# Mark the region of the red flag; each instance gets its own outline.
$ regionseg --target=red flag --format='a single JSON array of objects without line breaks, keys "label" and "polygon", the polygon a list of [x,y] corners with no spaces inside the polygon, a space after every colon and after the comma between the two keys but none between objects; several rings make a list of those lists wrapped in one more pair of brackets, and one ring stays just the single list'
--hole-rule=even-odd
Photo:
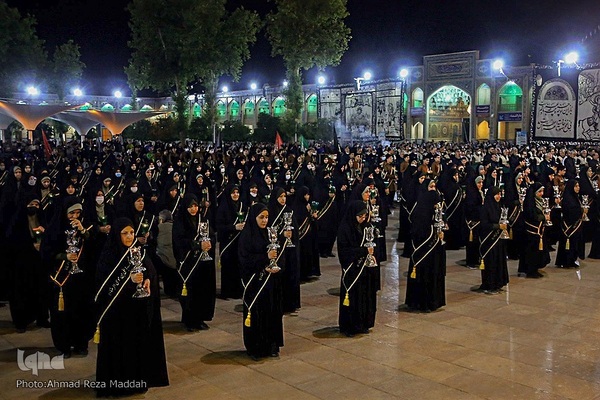
[{"label": "red flag", "polygon": [[275,146],[275,150],[280,150],[283,144],[283,141],[279,133],[277,132],[276,131]]},{"label": "red flag", "polygon": [[44,152],[47,160],[51,158],[52,152],[52,150],[49,142],[47,138],[44,130],[42,130],[42,136],[44,148]]}]

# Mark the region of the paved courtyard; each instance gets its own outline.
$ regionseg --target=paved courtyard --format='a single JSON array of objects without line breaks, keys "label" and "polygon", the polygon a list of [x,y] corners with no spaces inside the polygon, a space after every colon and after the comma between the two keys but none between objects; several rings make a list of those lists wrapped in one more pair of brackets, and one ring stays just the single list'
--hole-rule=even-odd
[{"label": "paved courtyard", "polygon": [[[302,308],[298,314],[284,316],[285,344],[278,358],[253,361],[245,354],[242,339],[241,301],[217,300],[216,315],[208,331],[188,333],[180,322],[180,305],[171,299],[164,299],[162,310],[170,387],[153,389],[132,398],[161,399],[387,399],[527,399],[600,399],[600,260],[582,260],[580,270],[563,270],[548,266],[541,280],[516,277],[516,261],[509,261],[510,281],[508,289],[500,295],[486,295],[470,291],[480,283],[480,271],[463,268],[457,262],[464,258],[464,250],[448,252],[447,289],[447,306],[439,311],[427,314],[405,312],[398,309],[405,299],[407,259],[398,257],[402,244],[395,241],[398,220],[392,216],[388,232],[388,261],[382,265],[382,289],[378,297],[377,322],[370,334],[347,338],[337,331],[338,292],[340,269],[336,258],[321,259],[322,277],[302,285]],[[73,357],[64,361],[64,369],[38,371],[38,376],[20,369],[17,363],[17,349],[24,350],[26,356],[38,350],[55,356],[49,330],[37,328],[18,335],[11,324],[8,306],[0,309],[0,399],[32,398],[53,399],[95,398],[95,391],[84,386],[95,378],[96,345],[91,342],[89,355],[84,358]],[[42,388],[20,387],[49,383],[72,383],[76,388]]]}]

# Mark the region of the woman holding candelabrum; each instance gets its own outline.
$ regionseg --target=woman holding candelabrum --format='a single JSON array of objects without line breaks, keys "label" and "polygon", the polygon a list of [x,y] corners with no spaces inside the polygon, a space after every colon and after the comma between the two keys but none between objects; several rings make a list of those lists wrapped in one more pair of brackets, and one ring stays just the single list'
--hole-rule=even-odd
[{"label": "woman holding candelabrum", "polygon": [[42,256],[50,274],[50,300],[51,330],[54,346],[68,359],[72,353],[85,356],[88,352],[88,341],[92,338],[93,326],[93,297],[95,268],[95,261],[90,258],[91,243],[89,243],[90,232],[93,222],[84,222],[82,216],[83,208],[79,197],[73,196],[63,201],[61,212],[56,213],[49,225],[41,244]]},{"label": "woman holding candelabrum", "polygon": [[502,191],[498,186],[493,186],[488,189],[480,215],[481,226],[479,231],[480,235],[480,244],[479,248],[481,259],[480,267],[482,279],[482,283],[479,289],[487,294],[496,294],[500,292],[504,286],[508,284],[509,280],[507,262],[506,239],[509,237],[507,220],[508,214],[502,216],[501,207]]},{"label": "woman holding candelabrum", "polygon": [[[436,207],[442,207],[441,197],[437,191],[435,181],[426,179],[423,183],[410,219],[414,222],[411,226],[411,234],[413,251],[410,259],[409,266],[405,303],[410,311],[432,312],[445,305],[445,297],[446,256],[443,239],[444,235],[441,225],[444,221],[436,218]],[[441,212],[437,214],[441,217]]]},{"label": "woman holding candelabrum", "polygon": [[[283,313],[295,313],[301,306],[300,299],[300,276],[298,246],[298,227],[292,209],[286,204],[287,200],[287,194],[285,189],[280,187],[276,187],[270,197],[268,207],[270,216],[268,226],[277,228],[281,253],[279,264],[282,269],[281,274],[283,297]],[[284,249],[285,242],[293,246],[286,245]]]},{"label": "woman holding candelabrum", "polygon": [[179,274],[182,280],[182,288],[180,298],[180,302],[182,309],[182,321],[190,332],[210,329],[205,321],[211,321],[214,315],[216,290],[215,253],[211,242],[212,232],[208,220],[201,211],[196,194],[187,193],[182,200],[182,208],[173,223],[173,248]]},{"label": "woman holding candelabrum", "polygon": [[585,244],[583,237],[583,222],[588,211],[582,206],[579,195],[580,189],[579,180],[572,179],[566,182],[561,208],[562,212],[562,218],[560,226],[561,237],[560,236],[555,265],[560,268],[579,268],[578,258],[584,258]]},{"label": "woman holding candelabrum", "polygon": [[281,268],[278,264],[278,250],[271,247],[267,228],[269,217],[269,210],[263,203],[256,203],[250,209],[248,217],[239,239],[238,253],[240,261],[242,284],[244,288],[243,298],[243,316],[244,320],[243,331],[244,344],[249,356],[256,360],[267,356],[278,357],[280,346],[283,346],[283,321],[282,298]]},{"label": "woman holding candelabrum", "polygon": [[525,274],[526,277],[535,279],[545,276],[538,271],[550,263],[550,249],[545,237],[546,227],[551,218],[550,212],[544,209],[543,197],[545,190],[544,186],[540,182],[536,182],[528,188],[523,205],[523,210],[525,234],[524,238],[523,249],[519,262],[518,270],[520,274]]},{"label": "woman holding candelabrum", "polygon": [[240,277],[238,251],[239,236],[245,224],[246,214],[249,208],[241,201],[241,188],[236,184],[228,184],[224,190],[217,210],[216,219],[216,227],[219,244],[220,253],[221,281],[221,289],[219,297],[223,299],[239,299],[242,295],[242,287]]},{"label": "woman holding candelabrum", "polygon": [[342,271],[340,290],[339,319],[339,326],[340,332],[350,337],[360,333],[368,333],[370,328],[374,327],[376,312],[377,276],[374,272],[377,261],[374,257],[374,247],[372,242],[373,238],[369,238],[368,231],[371,230],[371,237],[373,228],[367,220],[368,211],[364,201],[354,200],[349,203],[339,228],[337,238],[338,257],[341,265]]},{"label": "woman holding candelabrum", "polygon": [[[108,239],[97,264],[95,297],[98,315],[94,342],[98,343],[98,351],[96,369],[96,381],[99,385],[97,396],[119,396],[145,392],[150,387],[169,386],[160,309],[160,300],[158,279],[147,250],[140,246],[135,237],[135,224],[127,218],[117,218],[113,223]],[[134,387],[122,388],[120,382],[135,382]]]},{"label": "woman holding candelabrum", "polygon": [[479,245],[478,239],[480,228],[480,218],[485,196],[483,191],[484,179],[481,175],[471,179],[467,183],[465,205],[465,216],[467,232],[466,253],[466,266],[471,269],[475,269],[479,267],[480,262]]},{"label": "woman holding candelabrum", "polygon": [[587,205],[588,209],[587,214],[589,221],[585,221],[583,225],[583,233],[585,243],[592,241],[593,237],[596,232],[598,224],[598,195],[593,185],[594,179],[593,180],[594,174],[592,169],[583,163],[580,167],[580,176],[579,180],[580,188],[580,197],[587,196]]}]

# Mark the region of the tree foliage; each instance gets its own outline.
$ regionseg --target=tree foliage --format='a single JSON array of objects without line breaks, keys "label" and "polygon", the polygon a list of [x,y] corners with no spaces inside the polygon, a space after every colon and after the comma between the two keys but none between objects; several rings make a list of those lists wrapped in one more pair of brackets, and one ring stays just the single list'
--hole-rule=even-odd
[{"label": "tree foliage", "polygon": [[130,26],[132,33],[132,38],[128,45],[134,50],[126,71],[131,85],[138,89],[151,88],[160,91],[171,93],[175,101],[179,117],[178,124],[182,141],[188,126],[183,114],[190,85],[196,82],[201,82],[205,89],[205,99],[208,106],[204,111],[212,125],[216,119],[216,94],[219,77],[226,74],[231,75],[235,80],[239,78],[243,64],[250,57],[249,46],[256,41],[256,35],[260,27],[260,21],[256,13],[239,8],[230,14],[225,8],[226,0],[133,0],[128,7],[131,14]]},{"label": "tree foliage", "polygon": [[0,59],[2,63],[0,70],[0,95],[6,97],[11,96],[14,90],[24,90],[26,85],[35,80],[46,65],[47,54],[44,49],[44,41],[38,38],[35,29],[36,22],[35,18],[29,15],[22,17],[17,9],[9,7],[5,2],[0,0],[0,47]]},{"label": "tree foliage", "polygon": [[287,70],[288,87],[285,94],[287,98],[286,104],[292,119],[298,119],[302,108],[302,72],[316,66],[320,69],[330,66],[335,66],[339,64],[344,53],[348,48],[348,43],[351,38],[349,28],[344,24],[344,19],[349,15],[346,6],[348,0],[274,0],[276,5],[276,11],[267,16],[267,36],[271,44],[273,56],[282,56]]},{"label": "tree foliage", "polygon": [[81,56],[78,45],[70,39],[68,42],[56,47],[53,54],[52,67],[50,83],[50,89],[57,94],[60,100],[63,100],[70,87],[78,84],[81,79],[85,64],[79,60]]}]

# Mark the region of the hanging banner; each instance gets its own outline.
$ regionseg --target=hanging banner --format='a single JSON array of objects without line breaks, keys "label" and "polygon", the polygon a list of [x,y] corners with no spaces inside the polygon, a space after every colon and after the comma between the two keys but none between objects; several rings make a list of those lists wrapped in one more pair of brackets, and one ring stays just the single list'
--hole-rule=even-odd
[{"label": "hanging banner", "polygon": [[577,123],[577,140],[595,141],[600,140],[600,69],[590,69],[581,72],[578,81],[578,100]]}]

